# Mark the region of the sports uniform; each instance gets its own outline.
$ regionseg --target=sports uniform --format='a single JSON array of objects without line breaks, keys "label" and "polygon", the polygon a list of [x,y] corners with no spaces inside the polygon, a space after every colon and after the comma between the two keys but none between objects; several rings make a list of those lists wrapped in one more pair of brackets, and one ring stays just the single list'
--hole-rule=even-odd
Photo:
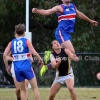
[{"label": "sports uniform", "polygon": [[63,8],[63,12],[60,14],[57,13],[58,18],[58,22],[59,24],[56,30],[55,34],[56,40],[58,40],[60,44],[64,42],[65,41],[70,40],[71,42],[71,37],[70,33],[73,33],[74,32],[74,28],[76,13],[76,8],[74,4],[70,3],[70,6],[67,6],[63,4],[59,5]]},{"label": "sports uniform", "polygon": [[70,65],[70,59],[66,53],[65,52],[63,48],[61,48],[61,51],[58,55],[55,51],[50,55],[50,59],[51,61],[56,60],[56,58],[60,57],[61,59],[61,63],[57,69],[56,70],[56,76],[54,82],[55,83],[59,83],[63,84],[66,82],[64,81],[70,78],[74,78],[73,75],[74,77],[72,67]]},{"label": "sports uniform", "polygon": [[33,78],[35,75],[31,67],[32,67],[31,61],[30,58],[29,50],[27,46],[27,39],[22,37],[21,38],[17,38],[12,40],[11,48],[12,52],[13,61],[14,65],[14,68],[16,79],[19,83],[20,82],[26,79],[28,79],[28,80]]},{"label": "sports uniform", "polygon": [[15,77],[14,65],[12,61],[11,67],[11,71],[12,77]]}]

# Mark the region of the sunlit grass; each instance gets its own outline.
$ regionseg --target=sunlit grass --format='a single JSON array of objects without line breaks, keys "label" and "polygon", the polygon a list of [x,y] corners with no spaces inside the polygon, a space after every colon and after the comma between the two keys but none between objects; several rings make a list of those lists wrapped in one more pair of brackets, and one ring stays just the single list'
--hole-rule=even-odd
[{"label": "sunlit grass", "polygon": [[[75,88],[75,89],[77,96],[78,100],[100,100],[100,88]],[[0,91],[0,100],[16,100],[15,89],[16,88],[1,88]],[[67,88],[64,87],[62,88],[61,89],[57,94],[55,98],[55,100],[71,100],[69,92]],[[41,97],[41,100],[48,100],[50,89],[51,88],[39,88],[40,93]],[[29,100],[34,100],[34,97],[33,92],[30,88],[29,90]]]}]

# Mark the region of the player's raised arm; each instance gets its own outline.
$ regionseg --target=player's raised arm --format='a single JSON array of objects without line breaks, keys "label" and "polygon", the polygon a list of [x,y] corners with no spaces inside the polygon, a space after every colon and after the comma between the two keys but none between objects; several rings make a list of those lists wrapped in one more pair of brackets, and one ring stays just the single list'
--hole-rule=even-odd
[{"label": "player's raised arm", "polygon": [[27,41],[27,45],[29,49],[29,50],[34,56],[38,58],[39,62],[40,61],[42,65],[41,66],[43,65],[43,61],[39,54],[38,54],[32,45],[32,44],[28,39]]},{"label": "player's raised arm", "polygon": [[40,10],[36,8],[34,8],[32,9],[32,13],[36,13],[42,15],[48,15],[58,12],[56,13],[60,13],[63,12],[63,8],[59,5],[57,6],[56,6],[50,9],[46,10]]},{"label": "player's raised arm", "polygon": [[69,49],[65,49],[66,54],[76,62],[80,61],[79,60],[79,58],[75,55],[77,54],[73,54]]},{"label": "player's raised arm", "polygon": [[77,17],[87,21],[91,23],[95,26],[98,26],[98,22],[94,20],[92,20],[85,15],[83,13],[76,9],[76,15]]},{"label": "player's raised arm", "polygon": [[61,62],[61,59],[59,58],[55,59],[53,55],[51,54],[50,56],[51,64],[53,68],[58,68]]}]

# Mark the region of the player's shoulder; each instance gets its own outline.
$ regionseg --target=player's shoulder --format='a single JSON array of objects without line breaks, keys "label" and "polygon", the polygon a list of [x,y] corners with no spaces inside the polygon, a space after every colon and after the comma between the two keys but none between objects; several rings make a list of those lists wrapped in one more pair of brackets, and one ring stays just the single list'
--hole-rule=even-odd
[{"label": "player's shoulder", "polygon": [[56,56],[56,52],[54,51],[53,50],[51,54],[54,56]]},{"label": "player's shoulder", "polygon": [[27,40],[27,38],[22,37],[21,39],[23,40]]},{"label": "player's shoulder", "polygon": [[59,6],[65,8],[66,6],[64,4],[60,4]]},{"label": "player's shoulder", "polygon": [[54,54],[54,51],[52,51],[51,54]]},{"label": "player's shoulder", "polygon": [[16,40],[16,38],[12,39],[12,41],[11,42]]},{"label": "player's shoulder", "polygon": [[25,42],[29,39],[23,37],[21,38],[16,38],[12,40],[12,42],[16,41],[20,41],[18,40]]},{"label": "player's shoulder", "polygon": [[70,5],[75,5],[72,3],[70,3]]},{"label": "player's shoulder", "polygon": [[64,4],[59,4],[59,6],[60,6]]},{"label": "player's shoulder", "polygon": [[60,4],[55,6],[57,9],[64,8],[63,4]]},{"label": "player's shoulder", "polygon": [[24,42],[25,42],[29,39],[23,37],[18,40],[20,40]]},{"label": "player's shoulder", "polygon": [[70,2],[70,6],[75,7],[76,7],[75,4],[71,3]]}]

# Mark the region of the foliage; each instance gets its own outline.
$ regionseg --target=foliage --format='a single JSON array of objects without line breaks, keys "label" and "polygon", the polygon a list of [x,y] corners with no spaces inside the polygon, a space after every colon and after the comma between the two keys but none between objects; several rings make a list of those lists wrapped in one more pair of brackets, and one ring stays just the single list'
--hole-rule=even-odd
[{"label": "foliage", "polygon": [[[32,33],[32,42],[35,48],[38,52],[43,52],[46,50],[50,50],[50,44],[53,39],[55,39],[55,31],[58,24],[56,14],[53,14],[49,16],[44,16],[36,14],[32,14],[32,8],[44,9],[48,9],[54,7],[52,6],[59,5],[61,2],[61,0],[30,0],[30,16],[29,18],[30,26],[29,28]],[[9,42],[14,38],[14,26],[17,24],[21,23],[25,23],[25,0],[0,0],[0,40],[0,51],[4,51],[4,50],[8,43]],[[85,52],[93,53],[100,52],[100,47],[99,49],[100,41],[100,29],[98,24],[98,27],[95,27],[88,22],[82,20],[76,17],[75,30],[74,34],[72,34],[72,42],[77,53],[78,52]],[[76,6],[78,10],[82,12],[90,18],[95,20],[99,22],[97,23],[100,23],[100,0],[73,0],[73,2]],[[86,68],[86,72],[88,72],[90,71],[91,75],[90,77],[86,79],[88,81],[89,78],[92,77],[92,74],[90,70],[87,68],[93,63],[87,63],[83,61],[80,65],[80,74],[82,70],[82,75],[80,79],[81,84],[79,85],[94,85],[91,83],[87,84],[88,82],[86,83],[82,81],[82,79],[85,80],[84,78],[87,77],[87,73],[86,74],[85,71]],[[36,70],[36,66],[34,66],[36,73],[37,76],[40,81],[39,85],[44,84],[46,84],[47,85],[52,83],[54,76],[48,78],[48,82],[47,84],[45,80],[44,82],[46,75],[43,79],[39,77],[39,70],[40,69]],[[75,71],[75,78],[77,75],[77,70],[76,72],[77,67],[78,66],[73,63],[73,65],[75,65],[74,69]],[[98,70],[96,66],[96,69],[95,66],[96,64],[93,65],[94,70]],[[78,78],[76,78],[76,84],[78,84]],[[48,73],[48,77],[50,75],[49,71]],[[95,86],[96,84],[99,85],[96,81]],[[53,70],[52,73],[54,74]],[[89,67],[90,69],[92,68],[90,67]],[[92,81],[92,79],[89,80]],[[85,66],[86,65],[88,66]],[[95,78],[94,79],[95,81]]]},{"label": "foliage", "polygon": [[[32,36],[33,41],[32,42],[38,52],[40,52],[51,49],[50,48],[50,43],[54,38],[55,40],[55,31],[58,24],[56,14],[55,14],[48,16],[44,16],[36,14],[32,14],[31,9],[34,8],[43,9],[47,9],[51,8],[56,5],[58,5],[63,2],[56,0],[50,0],[52,1],[46,0],[30,0],[30,30],[33,34],[32,33],[33,37]],[[0,50],[4,50],[8,43],[10,41],[14,38],[13,36],[14,30],[14,26],[19,23],[25,23],[25,0],[20,0],[22,1],[16,0],[0,0],[0,6],[1,4],[0,11],[0,29],[1,27],[0,34],[1,34],[0,39],[1,40],[0,45]],[[87,22],[77,18],[76,21],[74,34],[72,34],[72,42],[76,50],[76,52],[100,52],[99,44],[100,40],[100,36],[99,32],[100,30],[99,26],[97,27],[92,26],[91,24]],[[76,5],[76,6],[78,10],[79,10],[85,14],[90,18],[98,21],[99,23],[100,19],[99,13],[100,5],[100,1],[98,0],[86,0],[76,1],[76,0],[72,2]]]}]

